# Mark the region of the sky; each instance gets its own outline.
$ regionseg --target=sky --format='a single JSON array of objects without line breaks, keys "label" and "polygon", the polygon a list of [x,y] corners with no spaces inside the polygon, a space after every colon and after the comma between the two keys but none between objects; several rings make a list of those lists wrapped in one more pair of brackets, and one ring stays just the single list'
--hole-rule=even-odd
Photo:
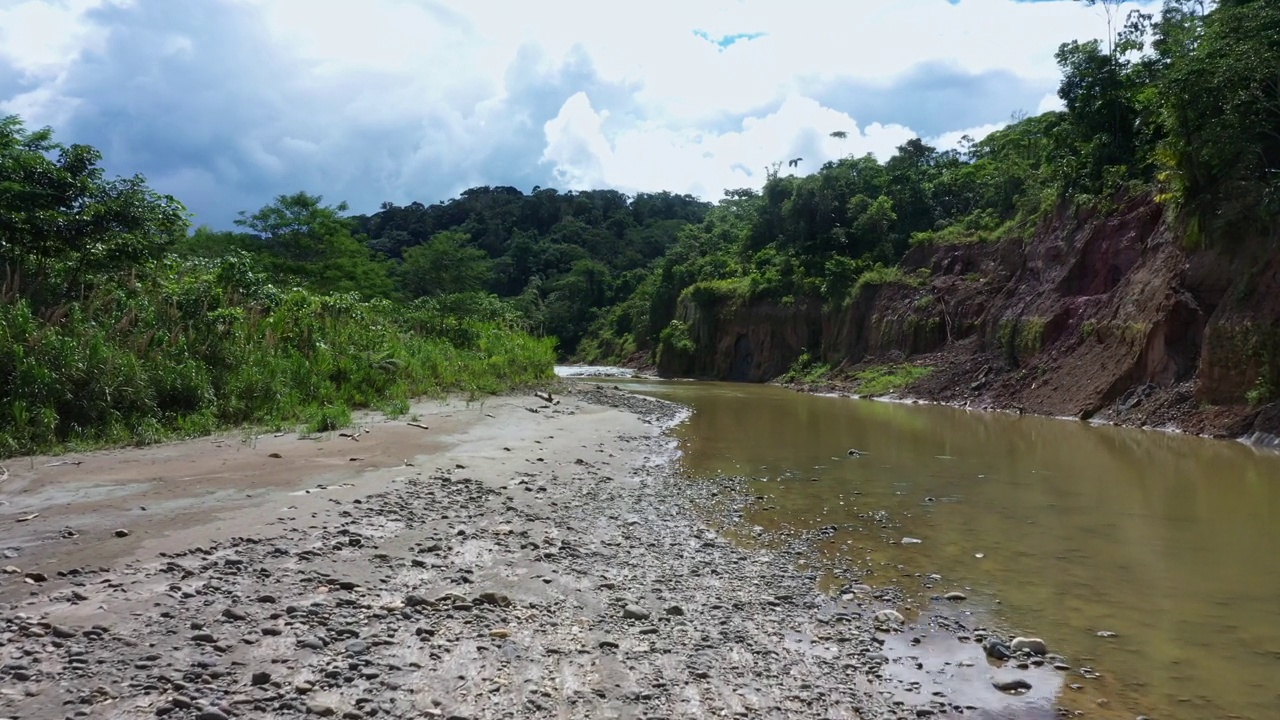
[{"label": "sky", "polygon": [[727,188],[760,187],[770,164],[804,158],[783,172],[811,173],[829,159],[869,153],[886,160],[898,145],[916,136],[948,150],[966,133],[977,139],[1007,123],[1012,114],[1058,109],[1055,51],[1062,42],[1106,36],[1103,10],[1074,0],[643,0],[0,0],[0,115],[19,114],[30,128],[52,126],[59,141],[95,145],[109,174],[144,174],[153,188],[183,200],[198,224],[229,228],[238,211],[259,209],[278,195],[304,190],[363,213],[376,211],[380,203],[439,202],[477,185],[679,192],[717,201]]}]

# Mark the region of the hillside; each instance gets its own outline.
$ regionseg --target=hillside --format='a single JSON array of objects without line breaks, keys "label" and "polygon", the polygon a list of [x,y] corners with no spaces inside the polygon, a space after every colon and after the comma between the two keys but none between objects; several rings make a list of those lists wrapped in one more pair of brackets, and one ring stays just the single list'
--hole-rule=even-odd
[{"label": "hillside", "polygon": [[386,203],[367,216],[305,192],[282,196],[237,220],[238,230],[194,229],[178,200],[153,192],[141,177],[106,180],[94,148],[56,144],[49,129],[29,131],[13,116],[0,129],[0,239],[0,329],[9,343],[0,353],[2,453],[25,452],[68,443],[155,439],[248,422],[334,424],[353,407],[398,407],[419,392],[491,391],[546,378],[553,358],[656,366],[666,376],[835,384],[861,393],[904,390],[919,397],[1145,424],[1171,424],[1219,434],[1275,433],[1280,384],[1280,270],[1280,6],[1260,0],[1166,0],[1158,17],[1137,11],[1113,23],[1107,42],[1069,42],[1058,48],[1063,110],[1020,117],[985,137],[940,149],[913,138],[886,159],[850,155],[800,177],[774,162],[761,189],[730,190],[714,205],[685,194],[478,187],[435,205]]}]

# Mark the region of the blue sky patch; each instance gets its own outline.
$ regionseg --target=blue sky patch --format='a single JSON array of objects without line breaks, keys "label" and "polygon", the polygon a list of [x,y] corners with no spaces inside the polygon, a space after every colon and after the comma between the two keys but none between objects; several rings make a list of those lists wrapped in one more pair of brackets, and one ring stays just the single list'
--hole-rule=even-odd
[{"label": "blue sky patch", "polygon": [[722,50],[726,49],[738,42],[743,41],[748,41],[762,37],[767,34],[763,32],[739,33],[725,35],[718,38],[711,36],[708,32],[701,30],[694,30],[692,34],[717,46]]}]

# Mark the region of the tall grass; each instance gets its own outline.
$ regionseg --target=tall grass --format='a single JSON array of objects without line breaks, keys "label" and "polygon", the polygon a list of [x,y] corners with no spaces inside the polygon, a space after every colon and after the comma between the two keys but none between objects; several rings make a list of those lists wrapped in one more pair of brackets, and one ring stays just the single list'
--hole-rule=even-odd
[{"label": "tall grass", "polygon": [[53,451],[66,447],[152,442],[246,424],[281,427],[297,424],[329,428],[344,421],[352,408],[403,407],[407,398],[456,392],[481,395],[533,384],[553,376],[554,342],[532,337],[520,329],[513,313],[495,298],[470,296],[402,305],[384,301],[365,302],[354,295],[320,295],[300,289],[284,290],[253,282],[251,272],[231,259],[202,265],[171,263],[150,282],[114,284],[89,292],[75,301],[40,309],[9,287],[0,293],[0,457]]}]

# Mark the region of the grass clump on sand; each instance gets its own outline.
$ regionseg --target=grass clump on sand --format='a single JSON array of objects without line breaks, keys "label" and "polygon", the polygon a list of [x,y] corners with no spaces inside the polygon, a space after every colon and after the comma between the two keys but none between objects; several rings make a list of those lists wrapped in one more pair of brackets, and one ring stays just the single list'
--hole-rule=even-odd
[{"label": "grass clump on sand", "polygon": [[866,368],[853,374],[854,392],[859,395],[868,396],[880,396],[900,390],[922,379],[932,372],[934,368],[907,364],[888,364]]}]

